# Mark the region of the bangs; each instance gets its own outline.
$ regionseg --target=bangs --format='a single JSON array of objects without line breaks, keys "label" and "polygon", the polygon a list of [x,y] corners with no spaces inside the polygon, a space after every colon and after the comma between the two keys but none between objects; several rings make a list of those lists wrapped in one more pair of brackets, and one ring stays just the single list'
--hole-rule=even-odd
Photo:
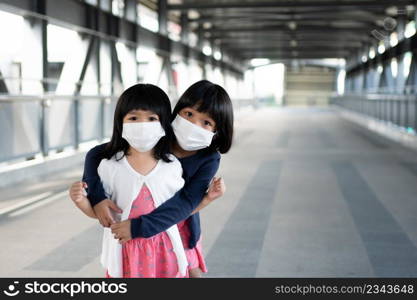
[{"label": "bangs", "polygon": [[155,105],[152,105],[151,99],[147,97],[141,97],[140,99],[137,97],[129,97],[126,102],[126,104],[123,108],[121,112],[123,117],[127,115],[130,112],[134,110],[142,110],[151,111],[158,114],[158,113],[155,109]]},{"label": "bangs", "polygon": [[123,118],[130,112],[134,110],[141,110],[150,111],[157,114],[161,117],[164,114],[163,107],[167,105],[159,102],[163,102],[158,97],[152,96],[149,92],[147,88],[139,87],[135,89],[135,93],[129,93],[126,95],[125,102],[121,110],[121,117]]},{"label": "bangs", "polygon": [[212,118],[221,114],[221,98],[220,100],[217,94],[217,90],[214,86],[213,88],[209,88],[200,95],[198,95],[195,102],[190,105],[192,107],[197,110],[197,111],[202,113],[206,113]]}]

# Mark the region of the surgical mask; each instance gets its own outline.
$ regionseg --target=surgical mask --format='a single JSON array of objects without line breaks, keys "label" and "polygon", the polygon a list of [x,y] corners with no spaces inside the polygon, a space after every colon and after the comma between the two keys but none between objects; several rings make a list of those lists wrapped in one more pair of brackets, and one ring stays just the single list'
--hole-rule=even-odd
[{"label": "surgical mask", "polygon": [[164,135],[165,137],[165,132],[160,123],[161,122],[134,122],[132,123],[123,123],[123,127],[122,136],[129,144],[133,148],[140,152],[146,152],[152,149],[159,141]]},{"label": "surgical mask", "polygon": [[189,151],[194,151],[202,149],[207,147],[211,144],[213,137],[215,133],[208,130],[202,128],[198,126],[178,115],[177,116],[172,123],[172,127],[176,137],[178,143],[182,149]]}]

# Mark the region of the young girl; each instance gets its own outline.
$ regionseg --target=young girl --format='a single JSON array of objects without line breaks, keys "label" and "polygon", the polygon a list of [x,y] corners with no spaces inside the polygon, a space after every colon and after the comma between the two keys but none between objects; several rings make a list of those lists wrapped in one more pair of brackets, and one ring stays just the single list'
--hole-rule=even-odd
[{"label": "young girl", "polygon": [[[214,186],[211,190],[213,197],[208,197],[206,193],[209,185],[218,169],[220,161],[220,153],[227,153],[231,147],[233,135],[233,113],[232,104],[226,91],[221,87],[206,80],[202,80],[189,87],[180,98],[174,109],[172,116],[173,120],[172,124],[176,139],[172,146],[172,152],[179,160],[183,169],[184,187],[171,198],[150,213],[133,219],[128,222],[116,223],[109,212],[118,210],[106,196],[97,173],[97,167],[103,157],[103,150],[106,144],[95,147],[88,152],[86,157],[83,180],[88,184],[88,197],[100,222],[104,226],[111,226],[112,230],[125,242],[131,238],[142,237],[148,238],[157,235],[173,225],[178,224],[189,264],[188,268],[190,277],[201,277],[201,272],[207,272],[201,246],[201,234],[199,213],[192,214],[211,202],[215,198],[222,195],[225,189],[224,184],[220,179],[214,181]],[[81,195],[82,191],[82,184],[74,183],[71,189],[73,194]]]},{"label": "young girl", "polygon": [[[121,210],[118,218],[124,220],[138,217],[143,214],[149,213],[167,199],[171,197],[183,186],[182,169],[179,162],[173,155],[169,154],[169,144],[172,138],[172,129],[170,125],[170,102],[166,94],[156,86],[145,84],[137,84],[124,91],[118,101],[115,112],[112,138],[103,151],[103,159],[98,167],[98,173],[101,179],[107,198],[111,198]],[[173,225],[151,239],[139,238],[131,239],[122,246],[117,239],[121,239],[117,233],[114,238],[109,228],[104,228],[101,259],[101,263],[107,270],[107,274],[113,277],[186,277],[188,263],[177,226]],[[79,207],[88,215],[94,217],[95,213],[89,205],[81,202]]]}]

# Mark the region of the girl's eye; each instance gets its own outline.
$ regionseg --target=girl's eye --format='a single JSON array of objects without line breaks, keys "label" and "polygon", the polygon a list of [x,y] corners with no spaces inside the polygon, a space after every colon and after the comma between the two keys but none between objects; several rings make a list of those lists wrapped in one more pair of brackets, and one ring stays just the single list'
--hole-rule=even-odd
[{"label": "girl's eye", "polygon": [[185,113],[187,117],[191,117],[192,116],[192,112],[187,111],[186,113],[185,111]]},{"label": "girl's eye", "polygon": [[129,120],[134,121],[138,120],[136,119],[138,118],[133,116],[129,118]]},{"label": "girl's eye", "polygon": [[212,126],[211,122],[207,121],[205,121],[204,124],[206,126]]},{"label": "girl's eye", "polygon": [[154,117],[150,117],[149,120],[152,121],[158,121],[158,118]]}]

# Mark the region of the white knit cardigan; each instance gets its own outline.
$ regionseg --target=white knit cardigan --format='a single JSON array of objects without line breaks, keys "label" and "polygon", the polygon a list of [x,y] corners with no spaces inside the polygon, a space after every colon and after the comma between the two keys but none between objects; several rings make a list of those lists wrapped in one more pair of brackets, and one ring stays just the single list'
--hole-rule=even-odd
[{"label": "white knit cardigan", "polygon": [[[170,198],[179,190],[183,187],[184,183],[182,176],[182,168],[180,162],[172,155],[168,156],[172,162],[168,163],[160,159],[154,169],[145,176],[135,171],[124,156],[121,160],[117,161],[115,157],[121,158],[121,153],[117,153],[111,160],[103,159],[98,168],[98,173],[102,181],[107,196],[119,206],[123,211],[120,217],[121,220],[127,220],[130,213],[131,206],[133,202],[137,197],[144,183],[146,184],[151,194],[154,201],[154,206],[157,207]],[[108,272],[111,277],[123,277],[122,262],[122,246],[117,239],[114,238],[110,228],[104,228],[101,258],[100,260],[102,265]],[[187,265],[187,260],[177,225],[174,225],[166,230],[170,239],[177,258],[178,265],[178,269],[181,275],[185,276]]]}]

